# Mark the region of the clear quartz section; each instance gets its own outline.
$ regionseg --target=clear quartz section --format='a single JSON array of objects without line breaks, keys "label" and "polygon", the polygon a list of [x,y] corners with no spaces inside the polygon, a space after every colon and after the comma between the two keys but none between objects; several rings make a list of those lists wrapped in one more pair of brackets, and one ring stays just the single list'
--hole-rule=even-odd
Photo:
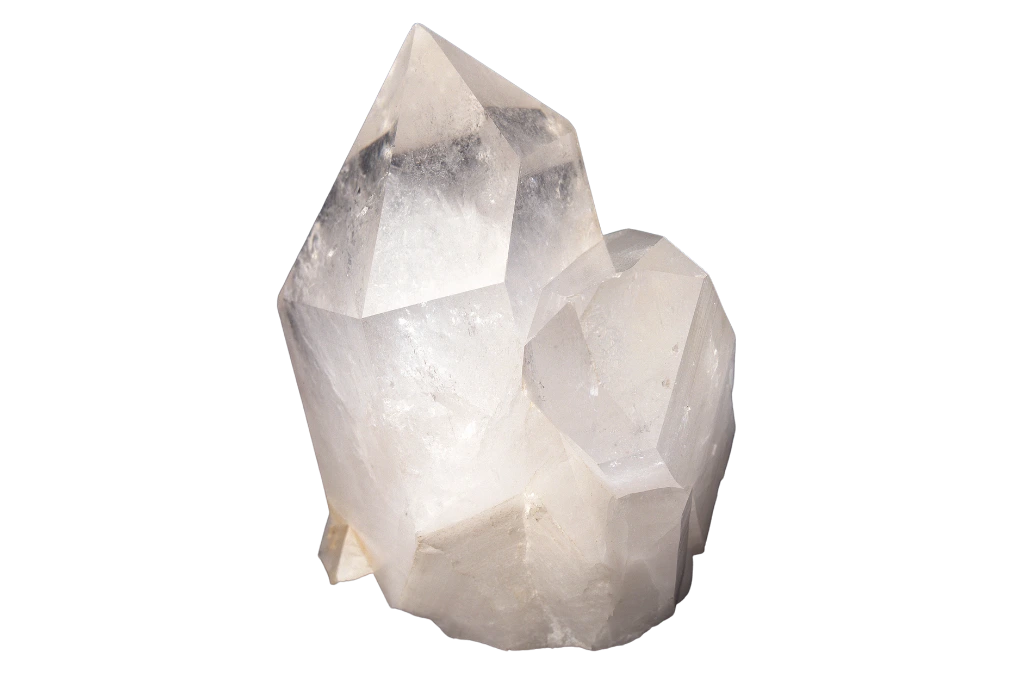
[{"label": "clear quartz section", "polygon": [[390,605],[433,620],[448,634],[508,649],[569,646],[597,649],[629,642],[671,614],[690,588],[694,554],[702,552],[735,430],[731,403],[735,337],[707,274],[662,237],[631,229],[602,236],[575,132],[567,120],[419,24],[411,30],[280,293],[278,305],[330,512],[319,553],[332,583],[373,573]]}]

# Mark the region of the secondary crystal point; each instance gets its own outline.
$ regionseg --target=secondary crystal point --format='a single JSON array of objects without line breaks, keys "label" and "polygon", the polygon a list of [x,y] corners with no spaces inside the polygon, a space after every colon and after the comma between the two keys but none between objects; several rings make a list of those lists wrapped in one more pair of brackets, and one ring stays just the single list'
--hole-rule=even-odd
[{"label": "secondary crystal point", "polygon": [[280,293],[279,308],[330,511],[319,554],[333,583],[373,573],[390,605],[433,620],[448,634],[508,649],[573,646],[596,649],[628,642],[668,616],[690,588],[693,555],[702,551],[735,430],[731,402],[735,338],[708,275],[662,237],[628,229],[602,237],[575,132],[569,122],[423,26],[412,28]]}]

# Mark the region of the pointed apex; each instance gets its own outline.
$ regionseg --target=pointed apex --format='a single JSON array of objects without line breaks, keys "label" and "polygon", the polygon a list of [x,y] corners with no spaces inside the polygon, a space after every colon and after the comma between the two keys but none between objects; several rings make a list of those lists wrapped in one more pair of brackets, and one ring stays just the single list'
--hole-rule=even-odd
[{"label": "pointed apex", "polygon": [[407,42],[411,42],[410,54],[401,86],[400,123],[397,130],[396,151],[424,148],[439,143],[447,143],[477,133],[486,120],[485,112],[439,45],[430,31],[417,25],[410,32]]}]

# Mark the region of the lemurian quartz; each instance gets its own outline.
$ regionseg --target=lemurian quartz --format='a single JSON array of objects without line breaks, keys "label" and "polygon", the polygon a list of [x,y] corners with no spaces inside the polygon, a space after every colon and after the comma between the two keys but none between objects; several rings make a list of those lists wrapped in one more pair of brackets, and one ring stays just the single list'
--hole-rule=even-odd
[{"label": "lemurian quartz", "polygon": [[567,120],[419,24],[410,31],[280,294],[278,307],[330,509],[319,554],[333,583],[373,573],[390,606],[432,619],[448,634],[508,649],[568,646],[603,648],[628,642],[671,615],[690,587],[694,554],[702,552],[734,434],[732,393],[735,337],[710,279],[702,269],[660,236],[629,229],[602,236],[574,129]]}]

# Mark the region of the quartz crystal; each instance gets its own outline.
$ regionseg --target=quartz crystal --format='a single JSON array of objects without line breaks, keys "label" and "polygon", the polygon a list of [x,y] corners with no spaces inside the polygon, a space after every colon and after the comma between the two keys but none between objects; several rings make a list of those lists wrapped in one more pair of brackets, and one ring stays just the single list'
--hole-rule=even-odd
[{"label": "quartz crystal", "polygon": [[702,552],[734,434],[732,393],[735,337],[708,275],[663,237],[631,229],[602,236],[574,128],[566,119],[419,24],[410,31],[280,293],[279,310],[330,511],[319,554],[333,583],[373,573],[390,606],[434,620],[446,634],[509,649],[568,646],[596,649],[628,642],[669,616],[690,587],[694,554]]}]

